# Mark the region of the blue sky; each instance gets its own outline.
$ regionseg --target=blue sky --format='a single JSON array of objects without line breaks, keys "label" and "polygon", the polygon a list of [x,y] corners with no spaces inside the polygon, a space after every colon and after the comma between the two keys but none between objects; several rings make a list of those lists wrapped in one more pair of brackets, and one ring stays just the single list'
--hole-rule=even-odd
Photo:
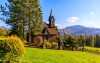
[{"label": "blue sky", "polygon": [[[40,0],[41,8],[42,6],[43,16],[43,20],[44,22],[48,22],[48,20],[50,13],[50,12],[52,8],[55,19],[56,24],[59,28],[63,28],[67,26],[78,25],[82,25],[88,27],[93,27],[100,28],[100,0]],[[0,4],[5,4],[3,3],[8,1],[5,0],[0,0],[1,1]],[[0,26],[3,25],[5,24],[1,21],[0,22]],[[1,18],[1,14],[0,16]]]}]

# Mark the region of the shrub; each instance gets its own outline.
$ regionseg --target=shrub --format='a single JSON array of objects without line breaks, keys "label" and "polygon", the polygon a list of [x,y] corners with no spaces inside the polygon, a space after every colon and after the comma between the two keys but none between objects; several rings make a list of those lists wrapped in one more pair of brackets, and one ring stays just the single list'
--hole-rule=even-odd
[{"label": "shrub", "polygon": [[47,41],[46,40],[43,44],[43,48],[51,48],[51,43],[50,43]]},{"label": "shrub", "polygon": [[52,42],[51,45],[52,48],[56,48],[58,45],[58,43],[56,42]]},{"label": "shrub", "polygon": [[0,36],[5,36],[7,34],[5,29],[4,28],[0,28]]},{"label": "shrub", "polygon": [[7,38],[1,43],[0,48],[1,59],[3,63],[21,63],[21,61],[24,55],[25,51],[25,50],[24,46],[22,42],[18,37],[15,36],[11,36]]}]

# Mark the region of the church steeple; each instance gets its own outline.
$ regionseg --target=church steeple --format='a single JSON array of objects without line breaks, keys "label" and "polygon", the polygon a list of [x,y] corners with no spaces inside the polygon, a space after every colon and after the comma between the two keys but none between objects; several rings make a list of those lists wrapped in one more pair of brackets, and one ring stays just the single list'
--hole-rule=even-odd
[{"label": "church steeple", "polygon": [[52,8],[50,14],[49,18],[48,22],[49,20],[49,27],[55,27],[55,19],[52,12]]},{"label": "church steeple", "polygon": [[53,16],[52,10],[51,8],[50,16]]}]

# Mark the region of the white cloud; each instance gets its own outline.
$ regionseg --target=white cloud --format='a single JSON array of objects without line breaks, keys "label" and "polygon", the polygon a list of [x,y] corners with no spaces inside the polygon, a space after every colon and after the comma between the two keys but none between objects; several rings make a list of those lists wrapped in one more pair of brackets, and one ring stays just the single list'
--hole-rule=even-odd
[{"label": "white cloud", "polygon": [[[58,26],[56,27],[60,29],[63,28],[62,25],[55,23],[55,26]],[[49,24],[49,21],[48,21],[45,23]]]},{"label": "white cloud", "polygon": [[62,27],[63,26],[59,24],[55,24],[60,30]]},{"label": "white cloud", "polygon": [[48,24],[49,24],[49,21],[45,22]]},{"label": "white cloud", "polygon": [[96,22],[91,21],[88,23],[93,24]]},{"label": "white cloud", "polygon": [[84,23],[82,24],[88,27],[96,27],[94,26],[95,22],[93,21],[81,21]]},{"label": "white cloud", "polygon": [[90,15],[93,15],[94,13],[95,12],[90,12]]},{"label": "white cloud", "polygon": [[94,24],[94,21],[82,21],[83,23]]},{"label": "white cloud", "polygon": [[89,21],[82,21],[83,23],[87,23]]},{"label": "white cloud", "polygon": [[79,20],[79,18],[77,17],[70,17],[69,19],[68,17],[68,22],[72,22],[73,23]]},{"label": "white cloud", "polygon": [[62,25],[56,24],[54,25],[58,26],[60,26]]}]

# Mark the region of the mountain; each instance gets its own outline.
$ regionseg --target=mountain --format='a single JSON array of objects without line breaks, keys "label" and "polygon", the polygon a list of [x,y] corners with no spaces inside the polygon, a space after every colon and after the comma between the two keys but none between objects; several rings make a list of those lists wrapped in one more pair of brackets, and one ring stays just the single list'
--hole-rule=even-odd
[{"label": "mountain", "polygon": [[60,34],[62,35],[66,34],[67,35],[78,35],[82,34],[93,35],[100,34],[100,28],[91,28],[93,27],[89,28],[91,27],[86,27],[79,25],[74,25],[76,26],[71,26],[61,29],[59,29]]}]

